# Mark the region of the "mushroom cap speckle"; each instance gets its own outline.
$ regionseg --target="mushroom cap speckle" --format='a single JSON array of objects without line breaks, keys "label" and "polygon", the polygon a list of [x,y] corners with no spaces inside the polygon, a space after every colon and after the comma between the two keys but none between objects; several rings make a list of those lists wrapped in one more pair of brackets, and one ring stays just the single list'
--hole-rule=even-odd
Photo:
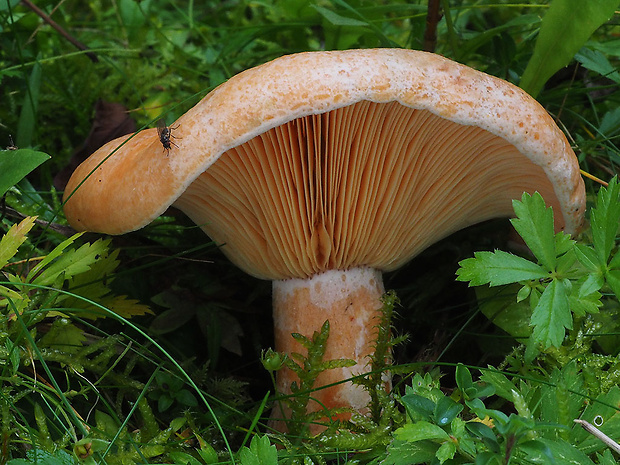
[{"label": "mushroom cap speckle", "polygon": [[185,212],[219,244],[232,261],[251,274],[266,279],[302,278],[329,269],[368,266],[391,271],[432,243],[458,229],[486,219],[512,215],[511,199],[538,190],[556,213],[556,227],[573,233],[580,227],[585,209],[585,195],[577,160],[562,132],[543,108],[526,93],[509,83],[431,53],[396,49],[373,49],[326,52],[308,52],[283,57],[234,76],[209,94],[173,124],[174,145],[167,154],[154,128],[109,142],[78,167],[67,186],[65,213],[74,229],[120,234],[144,227],[173,204]]}]

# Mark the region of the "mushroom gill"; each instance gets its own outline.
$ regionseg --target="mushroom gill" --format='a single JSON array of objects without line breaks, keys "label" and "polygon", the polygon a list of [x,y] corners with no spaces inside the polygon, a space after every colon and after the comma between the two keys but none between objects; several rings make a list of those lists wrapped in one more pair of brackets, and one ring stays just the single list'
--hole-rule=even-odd
[{"label": "mushroom gill", "polygon": [[[503,139],[481,128],[454,123],[425,110],[416,110],[396,102],[380,103],[363,101],[328,112],[294,119],[227,151],[192,183],[174,205],[183,211],[215,241],[235,264],[250,274],[265,279],[306,278],[321,272],[363,266],[385,271],[396,269],[433,243],[459,229],[491,218],[508,216],[512,213],[511,200],[526,192],[539,191],[551,206],[560,211],[553,187],[543,170]],[[562,214],[556,216],[556,227],[562,228]]]}]

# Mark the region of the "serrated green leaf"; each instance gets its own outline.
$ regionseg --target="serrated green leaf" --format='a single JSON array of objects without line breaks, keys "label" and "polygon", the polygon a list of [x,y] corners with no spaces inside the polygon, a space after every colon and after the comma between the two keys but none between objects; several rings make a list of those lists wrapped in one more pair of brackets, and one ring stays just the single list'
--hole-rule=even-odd
[{"label": "serrated green leaf", "polygon": [[[575,242],[571,241],[570,245],[570,249],[568,250],[563,255],[558,254],[555,271],[557,276],[565,276],[570,274],[574,269],[575,262],[577,261],[576,256],[574,249]],[[563,233],[558,233],[566,236],[568,236]]]},{"label": "serrated green leaf", "polygon": [[8,262],[16,254],[18,249],[26,239],[27,235],[35,224],[36,217],[27,217],[20,222],[12,225],[0,241],[0,268],[3,268]]},{"label": "serrated green leaf", "polygon": [[0,150],[0,196],[3,196],[12,186],[16,184],[32,171],[40,165],[51,158],[48,154],[30,149],[19,149],[17,150]]},{"label": "serrated green leaf", "polygon": [[526,259],[497,249],[495,252],[476,252],[473,258],[465,259],[458,263],[460,267],[457,271],[457,281],[470,281],[469,286],[477,286],[485,284],[496,286],[549,277],[549,273],[539,265]]},{"label": "serrated green leaf", "polygon": [[451,441],[448,441],[440,446],[436,454],[436,457],[439,461],[441,465],[445,461],[453,458],[456,452],[456,447],[455,443]]},{"label": "serrated green leaf", "polygon": [[558,347],[561,345],[565,334],[565,329],[572,329],[572,318],[569,306],[568,292],[563,284],[557,280],[553,280],[547,286],[540,298],[532,313],[531,324],[533,327],[532,337],[535,342],[539,342],[546,348],[551,346]]},{"label": "serrated green leaf", "polygon": [[107,251],[105,244],[101,239],[91,244],[87,243],[76,249],[66,250],[56,258],[52,263],[47,262],[46,265],[38,274],[33,272],[29,273],[28,278],[33,284],[44,285],[52,285],[55,281],[62,273],[66,279],[78,274],[88,271],[93,264]]},{"label": "serrated green leaf", "polygon": [[86,299],[94,301],[118,315],[127,318],[153,313],[150,308],[136,300],[123,295],[114,295],[109,286],[114,280],[114,274],[119,262],[117,258],[119,250],[115,250],[108,253],[109,239],[101,242],[101,247],[105,249],[93,263],[87,271],[75,275],[69,279],[67,290],[72,293],[83,298],[66,295],[62,300],[64,307],[71,309],[86,310],[79,315],[85,318],[94,319],[107,316],[101,309],[90,304]]},{"label": "serrated green leaf", "polygon": [[[617,83],[620,83],[620,74],[603,53],[597,50],[593,50],[589,48],[583,47],[579,51],[574,57],[576,61],[582,64],[585,68],[598,73],[602,76],[612,80]],[[603,134],[607,134],[604,131]]]},{"label": "serrated green leaf", "polygon": [[467,423],[460,418],[455,418],[451,423],[450,428],[452,436],[459,440],[464,439],[466,432],[465,425]]},{"label": "serrated green leaf", "polygon": [[44,259],[40,261],[37,265],[30,270],[27,281],[32,282],[33,277],[37,276],[41,270],[62,254],[65,249],[75,242],[78,237],[84,233],[79,233],[62,242],[46,255]]},{"label": "serrated green leaf", "polygon": [[[131,299],[124,295],[119,296],[111,294],[109,289],[110,294],[97,300],[98,303],[115,314],[127,319],[137,316],[141,316],[147,314],[153,314],[153,311],[148,306],[141,303],[135,299]],[[88,302],[77,299],[85,304],[78,307],[85,309],[87,313],[80,313],[81,317],[92,319],[109,316],[108,314],[103,314],[100,308],[91,306]]]},{"label": "serrated green leaf", "polygon": [[599,259],[599,256],[593,248],[582,244],[576,244],[574,251],[576,256],[580,263],[586,267],[590,271],[602,271],[605,267],[605,262],[601,262]]},{"label": "serrated green leaf", "polygon": [[613,455],[610,449],[605,449],[602,454],[597,454],[597,462],[595,462],[599,465],[617,465],[617,462],[613,456]]},{"label": "serrated green leaf", "polygon": [[558,279],[565,288],[566,290],[567,295],[569,295],[572,293],[573,289],[573,285],[571,280],[567,278],[558,278]]},{"label": "serrated green leaf", "polygon": [[599,0],[595,1],[571,0],[554,0],[551,4],[543,19],[539,35],[536,42],[533,54],[521,78],[520,87],[536,97],[548,79],[557,71],[567,65],[596,29],[611,17],[618,5],[618,0]]},{"label": "serrated green leaf", "polygon": [[580,393],[584,392],[584,377],[582,373],[581,364],[574,359],[567,363],[560,369],[554,369],[547,380],[549,384],[542,384],[540,387],[541,394],[539,420],[548,423],[557,423],[565,425],[572,425],[573,419],[578,418],[583,406],[583,397],[579,395],[575,395],[570,393]]},{"label": "serrated green leaf", "polygon": [[513,200],[513,208],[517,217],[510,220],[515,229],[523,239],[530,250],[538,260],[540,264],[548,270],[554,270],[556,265],[555,233],[554,229],[553,212],[551,207],[547,208],[541,195],[537,192],[530,196],[527,192],[523,194],[521,201]]},{"label": "serrated green leaf", "polygon": [[252,440],[250,445],[250,449],[260,458],[260,462],[262,465],[277,464],[277,450],[276,446],[271,444],[268,437],[266,436],[259,437],[255,436]]},{"label": "serrated green leaf", "polygon": [[526,364],[531,364],[534,360],[540,353],[539,347],[536,340],[534,338],[531,334],[530,337],[525,345],[526,349],[524,355],[524,360]]},{"label": "serrated green leaf", "polygon": [[241,465],[277,465],[278,462],[277,457],[277,450],[275,446],[271,444],[267,436],[254,436],[250,444],[250,448],[243,446],[240,451],[239,456]]},{"label": "serrated green leaf", "polygon": [[565,254],[575,247],[576,241],[572,240],[570,235],[561,231],[555,234],[555,250],[556,256],[561,256]]},{"label": "serrated green leaf", "polygon": [[599,309],[602,305],[601,298],[601,294],[598,292],[594,292],[582,297],[571,295],[569,298],[569,305],[572,312],[577,316],[582,317],[586,315],[587,313],[592,314],[598,313]]},{"label": "serrated green leaf", "polygon": [[579,288],[578,297],[580,298],[584,298],[600,290],[603,286],[605,282],[603,275],[593,273],[588,275]]},{"label": "serrated green leaf", "polygon": [[109,251],[110,240],[98,240],[99,246],[104,250],[97,259],[93,262],[88,271],[75,275],[70,278],[69,289],[76,288],[88,288],[87,292],[82,294],[92,296],[93,300],[97,300],[97,297],[103,296],[109,291],[107,285],[113,282],[115,270],[120,263],[118,259],[119,250]]},{"label": "serrated green leaf", "polygon": [[593,245],[601,263],[607,263],[612,249],[615,244],[615,239],[620,222],[620,203],[619,199],[620,191],[620,185],[618,185],[616,176],[610,182],[607,188],[601,187],[598,194],[596,207],[591,210],[591,226]]},{"label": "serrated green leaf", "polygon": [[419,422],[407,424],[400,428],[394,431],[394,437],[401,441],[415,442],[425,440],[445,440],[449,439],[449,435],[440,427],[429,422],[423,421],[417,421]]}]

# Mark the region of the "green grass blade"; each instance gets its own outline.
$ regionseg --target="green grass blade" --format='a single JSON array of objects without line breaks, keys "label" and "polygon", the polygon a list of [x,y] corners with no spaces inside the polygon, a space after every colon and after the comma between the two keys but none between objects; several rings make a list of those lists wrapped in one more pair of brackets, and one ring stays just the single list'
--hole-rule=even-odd
[{"label": "green grass blade", "polygon": [[32,145],[33,137],[35,132],[36,118],[38,110],[39,97],[41,82],[42,67],[40,63],[36,62],[32,70],[28,83],[28,89],[22,107],[18,124],[17,141],[18,146],[28,147]]}]

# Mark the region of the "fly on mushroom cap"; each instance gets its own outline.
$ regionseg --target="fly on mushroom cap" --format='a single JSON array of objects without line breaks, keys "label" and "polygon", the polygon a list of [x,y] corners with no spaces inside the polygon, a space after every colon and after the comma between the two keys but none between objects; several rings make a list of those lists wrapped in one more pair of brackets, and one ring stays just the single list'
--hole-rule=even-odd
[{"label": "fly on mushroom cap", "polygon": [[165,152],[168,156],[172,146],[179,147],[175,142],[171,140],[177,138],[171,132],[179,127],[170,127],[166,125],[164,119],[158,120],[157,129],[159,138]]},{"label": "fly on mushroom cap", "polygon": [[[66,216],[75,228],[118,234],[145,226],[172,204],[194,219],[237,266],[257,277],[274,281],[274,317],[277,351],[301,351],[289,334],[294,331],[309,336],[329,319],[332,327],[325,358],[349,358],[359,362],[355,368],[323,372],[316,385],[327,385],[363,371],[372,350],[373,330],[382,292],[381,272],[398,268],[429,245],[459,229],[484,220],[512,215],[511,200],[537,190],[555,210],[556,228],[572,232],[579,229],[586,201],[577,161],[564,135],[537,102],[514,85],[433,54],[408,50],[378,49],[334,52],[311,52],[283,57],[239,74],[217,88],[177,121],[182,136],[175,157],[161,157],[161,143],[147,131],[107,144],[77,169],[67,188]],[[352,406],[361,410],[369,398],[348,382],[312,394],[319,402],[309,408]],[[291,373],[279,372],[278,384],[284,390],[293,378]]]}]

